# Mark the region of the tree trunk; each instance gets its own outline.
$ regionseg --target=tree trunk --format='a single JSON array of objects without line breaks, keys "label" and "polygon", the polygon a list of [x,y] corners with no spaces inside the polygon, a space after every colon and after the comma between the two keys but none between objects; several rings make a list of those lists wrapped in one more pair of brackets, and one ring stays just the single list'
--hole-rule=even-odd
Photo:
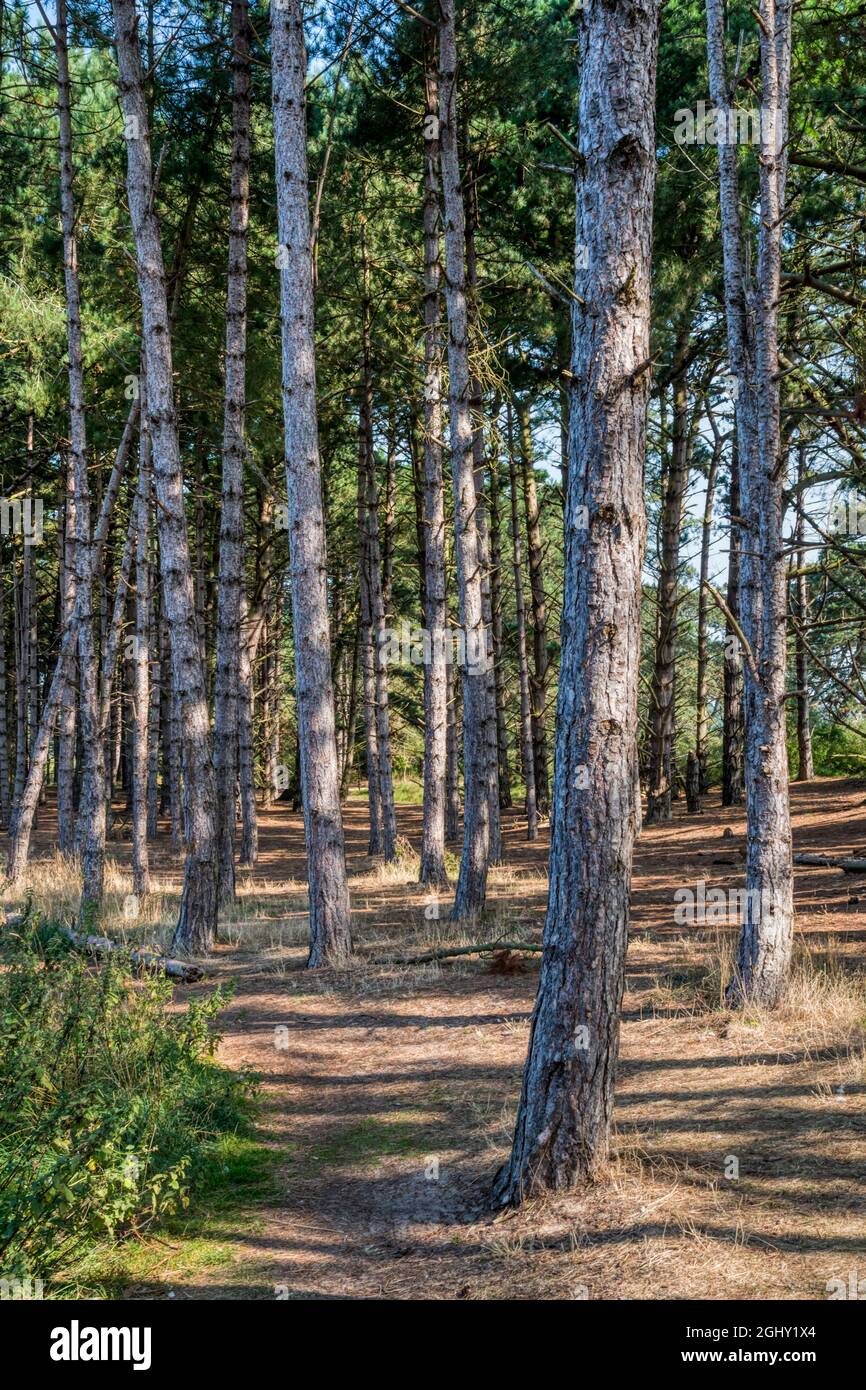
[{"label": "tree trunk", "polygon": [[708,725],[708,622],[709,596],[707,588],[715,493],[721,453],[721,438],[711,413],[710,418],[714,433],[714,446],[708,470],[701,537],[699,588],[698,593],[696,703],[697,708],[695,749],[699,773],[699,789],[702,794],[708,790],[707,757]]},{"label": "tree trunk", "polygon": [[310,967],[343,964],[351,953],[350,916],[339,793],[326,580],[326,545],[317,431],[313,305],[305,109],[306,56],[300,0],[285,0],[284,6],[273,12],[271,30],[277,201],[280,244],[285,257],[280,274],[284,421],[298,732],[300,747],[310,904]]},{"label": "tree trunk", "polygon": [[419,881],[434,888],[449,883],[445,862],[447,739],[449,686],[444,493],[442,453],[442,352],[440,321],[440,148],[438,124],[438,78],[435,67],[435,40],[432,34],[428,42],[425,83],[424,162],[424,418],[422,527],[423,614],[430,647],[424,667],[424,786],[422,838]]},{"label": "tree trunk", "polygon": [[453,0],[440,0],[439,51],[439,125],[443,192],[449,380],[449,420],[454,501],[460,627],[464,645],[462,669],[464,772],[464,841],[452,918],[458,921],[478,914],[484,906],[490,843],[490,803],[487,771],[489,739],[488,648],[484,619],[476,512],[477,501],[473,463],[465,262],[465,229],[458,153],[456,107],[457,57]]},{"label": "tree trunk", "polygon": [[251,38],[247,0],[232,0],[232,63],[233,73],[231,193],[226,320],[225,375],[216,668],[214,750],[219,848],[219,895],[221,903],[230,903],[235,897],[234,850],[238,753],[238,698],[241,592],[243,584],[244,520],[243,512],[246,352],[247,249],[249,213]]},{"label": "tree trunk", "polygon": [[[499,805],[502,810],[512,806],[511,793],[503,654],[502,557],[500,510],[499,438],[498,425],[494,432],[489,467],[490,489],[490,588],[491,598],[493,669],[495,688],[496,729]],[[498,419],[499,409],[498,404],[493,419]]]},{"label": "tree trunk", "polygon": [[150,891],[148,845],[147,841],[149,748],[148,743],[150,703],[149,673],[151,614],[149,550],[151,476],[150,471],[150,438],[146,418],[141,427],[140,473],[135,501],[135,639],[133,650],[131,696],[131,817],[133,894],[145,897]]},{"label": "tree trunk", "polygon": [[[75,762],[77,714],[76,705],[77,688],[74,673],[65,683],[58,723],[57,788],[57,810],[58,848],[62,854],[71,854],[75,843]],[[75,605],[75,486],[71,454],[67,460],[62,560],[60,613],[63,626],[69,625]]]},{"label": "tree trunk", "polygon": [[666,473],[661,520],[662,539],[657,598],[656,643],[650,701],[650,736],[647,823],[670,821],[672,815],[672,781],[675,720],[676,660],[680,540],[684,499],[688,482],[689,456],[688,400],[686,375],[681,365],[687,339],[681,338],[678,344],[674,368],[672,445]]},{"label": "tree trunk", "polygon": [[814,775],[810,711],[809,672],[806,636],[809,619],[808,579],[806,572],[806,553],[803,547],[804,535],[804,525],[802,484],[806,470],[806,442],[801,438],[798,451],[798,511],[796,527],[797,553],[795,645],[795,677],[796,681],[798,765],[796,781],[810,781]]},{"label": "tree trunk", "polygon": [[6,590],[4,577],[0,576],[0,824],[9,828],[10,808],[10,799],[7,712],[7,653],[6,630]]},{"label": "tree trunk", "polygon": [[[784,695],[786,671],[786,580],[782,545],[783,495],[777,333],[786,156],[775,144],[786,134],[790,61],[790,10],[787,4],[764,0],[761,6],[761,71],[760,220],[756,279],[745,271],[735,146],[720,143],[718,149],[729,358],[738,383],[737,402],[741,523],[745,534],[741,558],[740,616],[745,640],[745,771],[747,814],[747,898],[735,976],[727,993],[731,1004],[750,998],[772,1006],[783,993],[790,963],[793,925],[792,874]],[[719,0],[708,0],[707,15],[711,96],[723,119],[729,119],[731,106],[725,50],[725,17]]]},{"label": "tree trunk", "polygon": [[162,703],[162,668],[160,638],[159,590],[154,585],[154,568],[150,554],[148,560],[148,580],[151,596],[150,641],[150,704],[148,722],[148,778],[147,801],[147,840],[155,840],[158,830],[160,739],[160,723]]},{"label": "tree trunk", "polygon": [[449,689],[446,715],[446,843],[455,842],[460,836],[461,807],[459,767],[459,716],[460,684],[456,669],[449,665],[447,671]]},{"label": "tree trunk", "polygon": [[539,814],[549,814],[549,794],[546,719],[548,664],[546,632],[547,612],[543,575],[543,552],[533,455],[530,414],[527,403],[516,402],[520,432],[520,451],[527,532],[533,626],[533,669],[530,678],[536,795]]},{"label": "tree trunk", "polygon": [[[369,261],[367,251],[365,214],[362,213],[360,232],[363,294],[362,311],[362,341],[359,413],[358,512],[360,589],[365,641],[365,722],[369,738],[368,774],[377,777],[377,789],[369,791],[370,819],[370,854],[377,853],[372,844],[379,839],[379,851],[387,863],[396,859],[396,826],[388,693],[385,607],[379,534],[373,427],[373,397],[371,359],[371,318]],[[374,813],[378,818],[374,836]],[[372,698],[372,710],[368,706],[368,698]]]},{"label": "tree trunk", "polygon": [[[13,829],[17,820],[28,770],[27,691],[27,673],[29,666],[29,654],[27,650],[27,640],[29,629],[24,616],[29,607],[29,567],[32,563],[32,552],[29,546],[24,546],[20,581],[17,575],[17,567],[13,561],[12,569],[13,581],[13,640],[15,664],[16,753],[12,803],[12,823]],[[32,470],[33,436],[33,416],[29,413],[27,419],[27,446],[28,462]]]},{"label": "tree trunk", "polygon": [[134,0],[112,0],[122,109],[127,151],[127,191],[135,245],[142,314],[142,334],[147,383],[147,409],[152,445],[163,602],[170,633],[173,685],[180,708],[184,746],[186,859],[180,913],[172,944],[174,952],[208,952],[214,939],[218,908],[217,891],[216,788],[209,744],[209,715],[204,671],[199,644],[184,503],[183,484],[172,376],[172,356],[164,264],[155,210],[148,123],[143,84],[137,15]]},{"label": "tree trunk", "polygon": [[346,718],[345,744],[340,783],[340,797],[342,801],[348,798],[354,764],[357,722],[357,700],[358,672],[360,653],[360,626],[355,629],[354,645],[352,651]]},{"label": "tree trunk", "polygon": [[690,749],[688,753],[685,783],[687,810],[690,814],[698,814],[702,811],[700,777],[700,766],[695,750]]},{"label": "tree trunk", "polygon": [[75,581],[78,640],[78,685],[83,757],[78,825],[79,844],[82,857],[83,882],[78,926],[88,930],[98,917],[103,896],[106,813],[104,745],[99,733],[98,678],[93,605],[93,563],[84,398],[84,374],[81,341],[80,303],[73,182],[71,104],[65,0],[58,0],[55,34],[60,145],[60,193],[63,230],[70,413],[70,448],[75,494]]},{"label": "tree trunk", "polygon": [[465,181],[465,212],[467,315],[470,355],[470,416],[473,423],[472,446],[476,501],[476,526],[478,541],[478,564],[481,576],[482,613],[487,645],[486,693],[487,703],[486,744],[486,770],[489,807],[489,840],[488,863],[501,864],[501,841],[496,676],[493,631],[489,521],[486,479],[484,401],[481,383],[473,364],[481,350],[480,336],[478,276],[475,237],[478,215],[474,168],[467,148],[467,172]]},{"label": "tree trunk", "polygon": [[641,581],[646,524],[643,475],[648,387],[652,222],[655,167],[654,100],[659,11],[655,0],[587,0],[580,29],[576,246],[587,253],[576,256],[568,483],[565,529],[566,546],[549,896],[540,978],[511,1159],[498,1176],[496,1192],[500,1202],[518,1202],[535,1191],[568,1188],[597,1175],[607,1162],[618,1050],[634,828]]},{"label": "tree trunk", "polygon": [[[17,806],[13,812],[6,876],[12,886],[20,881],[26,867],[36,810],[44,779],[50,743],[67,683],[70,678],[71,663],[77,646],[77,632],[78,600],[77,596],[72,618],[62,634],[54,671],[43,705],[37,737],[30,750],[30,766]],[[100,573],[109,522],[129,453],[139,412],[139,403],[136,398],[130,411],[116,455],[110,479],[102,500],[99,517],[94,533],[93,573]]]},{"label": "tree trunk", "polygon": [[[793,930],[793,889],[785,712],[787,587],[782,533],[784,454],[781,447],[778,321],[787,157],[786,144],[790,78],[791,0],[762,0],[760,7],[761,96],[760,203],[755,277],[744,268],[744,236],[739,197],[736,145],[721,141],[718,146],[722,238],[729,358],[738,383],[737,404],[742,525],[745,533],[741,561],[741,624],[748,648],[745,664],[745,769],[747,820],[746,903],[735,976],[727,992],[731,1005],[750,999],[772,1007],[784,992],[791,961]],[[714,105],[726,121],[732,107],[725,50],[725,15],[722,0],[707,0],[710,89]]]},{"label": "tree trunk", "polygon": [[[726,616],[726,629],[723,677],[723,740],[722,757],[723,767],[722,802],[724,806],[741,805],[745,796],[743,756],[743,661],[740,641],[731,619]],[[740,594],[739,477],[739,462],[736,429],[732,442],[729,496],[729,544],[726,604],[732,618],[739,621]]]},{"label": "tree trunk", "polygon": [[368,434],[366,421],[367,387],[362,368],[362,399],[359,413],[358,444],[357,523],[359,570],[359,616],[363,677],[363,707],[369,822],[368,855],[375,856],[381,855],[384,841],[378,739],[378,727],[376,715],[376,635],[374,627],[369,548],[370,543],[368,505],[368,466],[367,462]]},{"label": "tree trunk", "polygon": [[242,866],[253,866],[258,856],[258,836],[254,770],[252,667],[261,627],[260,619],[250,626],[246,595],[241,592],[241,627],[239,653],[238,748],[238,772],[242,825],[239,861]]},{"label": "tree trunk", "polygon": [[519,512],[517,471],[513,443],[512,408],[510,402],[507,407],[509,472],[511,505],[511,533],[512,537],[518,667],[519,672],[521,741],[527,824],[527,840],[534,841],[538,835],[538,821],[536,800],[530,683],[527,653],[526,622],[522,578],[521,530]]}]

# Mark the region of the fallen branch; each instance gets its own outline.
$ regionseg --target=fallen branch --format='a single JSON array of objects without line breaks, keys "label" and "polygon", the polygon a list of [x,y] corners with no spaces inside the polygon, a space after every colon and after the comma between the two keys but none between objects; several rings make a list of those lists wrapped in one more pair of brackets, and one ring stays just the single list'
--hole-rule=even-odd
[{"label": "fallen branch", "polygon": [[839,868],[848,873],[866,873],[866,859],[845,857],[828,856],[812,853],[798,853],[793,855],[793,862],[797,864],[828,868]]},{"label": "fallen branch", "polygon": [[92,936],[84,936],[75,932],[70,928],[58,928],[58,933],[68,941],[75,949],[99,958],[117,953],[125,955],[133,966],[158,973],[163,973],[171,978],[186,982],[192,982],[202,979],[204,972],[200,967],[162,956],[150,951],[136,950],[129,951],[126,947],[105,937]]},{"label": "fallen branch", "polygon": [[495,941],[475,944],[468,946],[448,948],[414,956],[400,956],[374,960],[370,963],[382,965],[397,964],[416,964],[431,963],[444,958],[502,951],[524,951],[532,953],[540,953],[543,949],[542,945],[522,942]]}]

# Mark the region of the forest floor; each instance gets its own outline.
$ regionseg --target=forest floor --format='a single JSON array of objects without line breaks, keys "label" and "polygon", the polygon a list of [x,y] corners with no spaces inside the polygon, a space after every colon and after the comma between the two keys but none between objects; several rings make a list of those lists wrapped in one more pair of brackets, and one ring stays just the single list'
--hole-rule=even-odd
[{"label": "forest floor", "polygon": [[[731,1015],[720,1001],[720,979],[733,950],[734,927],[676,923],[674,891],[700,882],[726,889],[742,883],[745,822],[742,809],[722,810],[714,793],[701,816],[688,816],[679,801],[672,824],[646,828],[637,845],[613,1158],[608,1180],[586,1191],[528,1203],[519,1212],[495,1212],[487,1201],[491,1179],[508,1152],[538,975],[538,957],[466,958],[418,966],[382,963],[390,955],[469,941],[447,924],[447,895],[438,907],[414,881],[421,810],[399,807],[399,828],[407,843],[401,864],[388,870],[366,858],[366,807],[358,795],[344,809],[359,962],[346,972],[306,971],[302,819],[282,805],[261,813],[259,864],[240,878],[240,899],[198,991],[231,979],[236,991],[222,1018],[224,1064],[261,1077],[260,1138],[274,1160],[267,1189],[214,1219],[139,1245],[118,1273],[125,1297],[194,1299],[355,1298],[826,1298],[828,1281],[866,1278],[866,993],[866,879],[824,869],[797,869],[797,961],[790,999],[776,1016]],[[545,906],[547,835],[530,847],[517,813],[506,813],[505,864],[491,873],[489,911],[473,938],[540,939]],[[862,853],[866,842],[866,788],[862,782],[820,780],[791,788],[795,849]],[[133,935],[165,940],[179,888],[179,862],[161,845],[154,855],[159,888]],[[42,814],[32,880],[47,909],[61,911],[67,886],[51,855],[51,808]],[[128,881],[128,846],[120,840],[109,884],[118,921]]]}]

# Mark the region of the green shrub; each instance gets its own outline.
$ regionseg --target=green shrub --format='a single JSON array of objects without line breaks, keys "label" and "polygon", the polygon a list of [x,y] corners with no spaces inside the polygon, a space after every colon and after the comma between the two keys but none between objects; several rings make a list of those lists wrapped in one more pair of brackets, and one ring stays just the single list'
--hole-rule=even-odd
[{"label": "green shrub", "polygon": [[74,952],[56,931],[28,917],[18,929],[7,928],[0,938],[0,1273],[7,1280],[43,1277],[49,1281],[96,1245],[109,1244],[187,1206],[220,1136],[248,1127],[251,1085],[214,1063],[215,1019],[228,998],[222,988],[192,1002],[184,1012],[170,1012],[174,986],[161,976],[133,979],[122,958],[97,965]]},{"label": "green shrub", "polygon": [[[854,728],[847,728],[840,724],[818,722],[812,730],[813,756],[816,776],[862,776],[866,767],[866,728],[859,736]],[[790,740],[790,764],[793,769],[797,768],[796,736]]]}]

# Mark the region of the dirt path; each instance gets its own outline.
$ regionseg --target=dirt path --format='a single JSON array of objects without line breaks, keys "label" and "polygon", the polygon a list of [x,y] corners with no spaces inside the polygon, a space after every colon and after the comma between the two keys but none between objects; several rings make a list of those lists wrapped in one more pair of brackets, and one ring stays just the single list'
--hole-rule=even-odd
[{"label": "dirt path", "polygon": [[[865,1069],[859,1045],[864,1011],[846,971],[861,967],[866,919],[866,882],[817,869],[797,872],[798,926],[815,959],[842,960],[836,984],[817,997],[805,985],[783,1019],[740,1018],[693,1004],[692,984],[728,934],[714,926],[684,927],[674,922],[674,890],[704,880],[723,887],[741,883],[744,818],[713,803],[705,814],[647,830],[639,841],[616,1119],[616,1156],[609,1184],[498,1216],[485,1205],[490,1179],[507,1152],[537,977],[537,963],[496,966],[473,960],[415,969],[366,965],[341,976],[304,970],[301,819],[281,807],[261,817],[262,855],[241,916],[214,957],[212,978],[232,978],[238,990],[223,1020],[222,1059],[230,1066],[262,1075],[262,1127],[278,1158],[277,1197],[245,1228],[229,1232],[224,1261],[204,1273],[163,1266],[158,1282],[129,1291],[137,1297],[246,1298],[398,1297],[825,1298],[828,1279],[866,1276]],[[366,861],[364,807],[355,801],[346,809],[347,839],[361,954],[419,947],[448,926],[429,918],[430,901],[405,874],[388,874]],[[792,789],[797,848],[848,851],[866,846],[866,809],[862,784],[823,781]],[[489,933],[540,933],[544,911],[546,843],[528,847],[516,818],[507,828],[506,868],[493,874]],[[419,811],[401,808],[400,833],[417,842]]]}]

